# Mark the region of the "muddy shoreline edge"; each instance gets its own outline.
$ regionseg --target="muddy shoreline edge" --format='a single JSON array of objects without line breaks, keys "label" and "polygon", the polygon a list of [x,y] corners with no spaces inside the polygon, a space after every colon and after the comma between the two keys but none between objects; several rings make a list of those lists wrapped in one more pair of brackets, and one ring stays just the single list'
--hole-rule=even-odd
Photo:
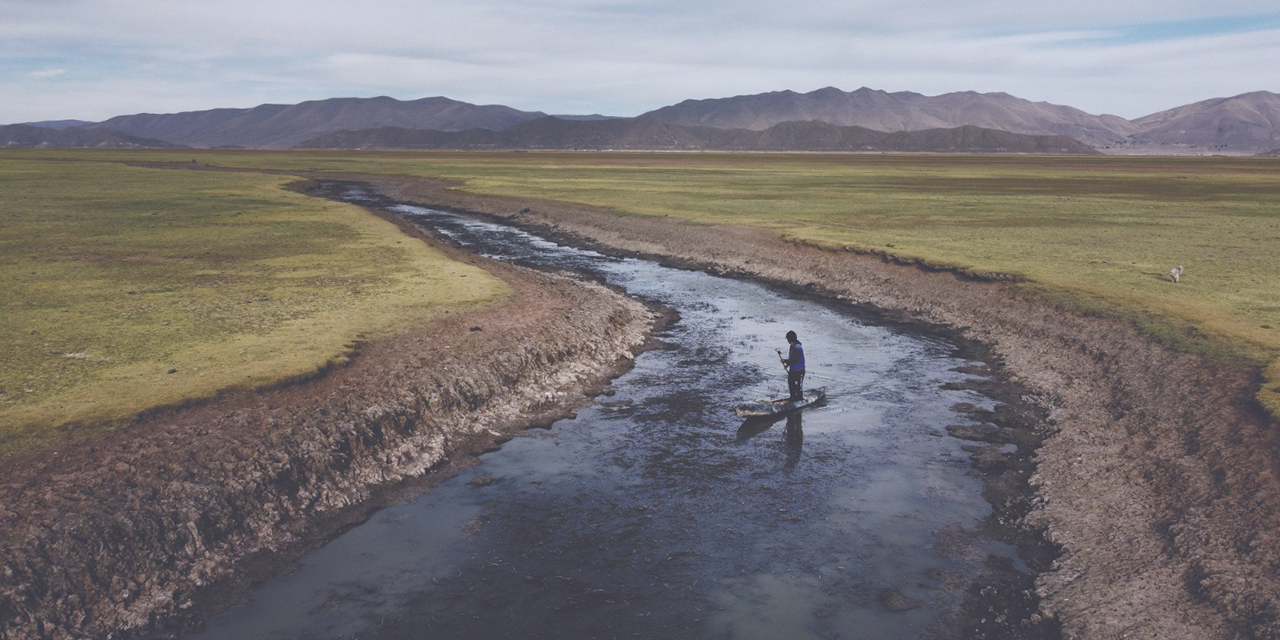
[{"label": "muddy shoreline edge", "polygon": [[511,286],[511,299],[489,308],[454,313],[412,332],[363,345],[349,364],[310,381],[150,415],[107,438],[61,446],[0,469],[0,638],[7,640],[162,637],[203,618],[238,597],[251,582],[287,568],[294,558],[362,520],[383,504],[401,500],[472,464],[474,457],[530,427],[546,425],[584,405],[627,369],[663,320],[659,313],[593,282],[530,270],[474,256],[441,244],[394,215],[375,212],[458,260],[481,266]]},{"label": "muddy shoreline edge", "polygon": [[1172,351],[1149,340],[1124,321],[1086,316],[1052,306],[1009,285],[919,265],[901,265],[877,256],[820,249],[749,229],[685,225],[678,221],[625,217],[583,205],[468,194],[443,181],[351,176],[373,185],[380,194],[398,201],[497,218],[553,238],[723,274],[763,280],[957,331],[962,337],[988,346],[1011,382],[1031,390],[1025,401],[1042,409],[1049,432],[1035,456],[1034,505],[1018,526],[1041,529],[1062,554],[1035,584],[1043,616],[1058,620],[1065,638],[1280,638],[1280,443],[1275,422],[1254,399],[1262,374],[1257,368]]}]

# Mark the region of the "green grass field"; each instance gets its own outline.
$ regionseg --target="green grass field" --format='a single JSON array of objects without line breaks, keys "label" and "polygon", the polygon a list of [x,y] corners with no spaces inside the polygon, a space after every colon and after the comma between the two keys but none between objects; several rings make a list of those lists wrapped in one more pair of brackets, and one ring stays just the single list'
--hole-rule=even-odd
[{"label": "green grass field", "polygon": [[507,294],[506,286],[479,269],[452,261],[361,209],[304,196],[282,188],[292,178],[249,173],[216,173],[133,168],[85,152],[63,162],[24,152],[0,152],[0,314],[0,458],[103,430],[153,408],[189,403],[235,389],[253,389],[312,374],[349,357],[356,343],[417,325],[445,310],[495,302]]},{"label": "green grass field", "polygon": [[[1182,349],[1271,363],[1259,398],[1276,417],[1280,411],[1280,158],[1186,158],[902,155],[561,155],[490,154],[473,158],[425,158],[430,174],[464,181],[467,191],[587,203],[631,215],[670,216],[694,224],[734,224],[769,228],[782,236],[826,246],[879,252],[980,273],[1013,275],[1026,281],[1021,285],[1062,305],[1095,313],[1128,317],[1155,338]],[[1182,283],[1172,284],[1168,273],[1175,264],[1186,267]]]},{"label": "green grass field", "polygon": [[[1260,398],[1280,416],[1280,252],[1280,158],[982,156],[953,155],[369,152],[196,152],[201,162],[249,168],[301,171],[348,171],[454,179],[474,193],[577,202],[602,207],[622,215],[665,216],[691,224],[730,224],[763,227],[786,237],[828,246],[886,253],[979,273],[1011,274],[1024,280],[1020,285],[1067,307],[1130,318],[1152,336],[1180,348],[1274,364]],[[100,159],[189,160],[192,152],[47,152],[43,156]],[[1184,265],[1184,281],[1176,286],[1167,278],[1170,267]]]}]

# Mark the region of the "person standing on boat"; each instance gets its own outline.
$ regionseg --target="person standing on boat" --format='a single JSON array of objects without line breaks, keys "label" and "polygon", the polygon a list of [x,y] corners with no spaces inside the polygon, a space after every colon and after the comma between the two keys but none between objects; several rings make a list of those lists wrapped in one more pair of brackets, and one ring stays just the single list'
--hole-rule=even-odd
[{"label": "person standing on boat", "polygon": [[788,331],[785,336],[790,346],[788,356],[780,359],[787,371],[790,400],[803,400],[803,382],[805,375],[805,358],[802,343],[798,340],[797,335],[794,331]]}]

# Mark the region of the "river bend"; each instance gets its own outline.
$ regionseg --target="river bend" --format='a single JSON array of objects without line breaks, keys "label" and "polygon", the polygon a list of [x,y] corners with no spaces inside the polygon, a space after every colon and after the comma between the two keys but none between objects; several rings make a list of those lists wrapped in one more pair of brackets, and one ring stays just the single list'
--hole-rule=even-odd
[{"label": "river bend", "polygon": [[[748,282],[562,246],[510,227],[402,204],[393,209],[447,240],[477,253],[544,268],[586,273],[679,314],[658,336],[663,346],[642,354],[609,391],[569,419],[525,433],[410,503],[389,507],[300,560],[296,570],[261,584],[242,604],[210,621],[194,638],[732,638],[919,638],[954,622],[967,581],[995,558],[1029,573],[1013,548],[978,533],[991,510],[962,441],[948,434],[948,427],[975,425],[974,410],[992,410],[996,402],[968,387],[986,368],[943,339],[876,324],[850,311]],[[828,401],[788,420],[746,425],[729,410],[733,402],[786,394],[785,375],[775,353],[788,329],[797,331],[807,350],[811,386],[826,386]]]}]

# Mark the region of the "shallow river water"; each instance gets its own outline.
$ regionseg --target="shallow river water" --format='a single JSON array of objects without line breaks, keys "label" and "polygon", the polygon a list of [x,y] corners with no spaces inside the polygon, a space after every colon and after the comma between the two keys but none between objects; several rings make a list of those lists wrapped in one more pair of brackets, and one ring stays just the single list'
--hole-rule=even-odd
[{"label": "shallow river water", "polygon": [[[529,431],[413,501],[387,508],[299,561],[297,570],[262,583],[241,605],[209,621],[197,638],[762,638],[918,638],[949,623],[962,595],[953,587],[994,555],[1026,570],[1012,548],[974,533],[990,511],[961,441],[948,435],[946,426],[974,424],[964,408],[992,408],[995,402],[974,391],[955,388],[984,369],[950,342],[864,321],[851,312],[751,283],[560,246],[509,227],[401,205],[396,210],[477,253],[561,269],[589,272],[637,297],[669,306],[680,316],[658,336],[665,346],[643,353],[605,396],[549,428]],[[808,387],[826,386],[828,401],[789,419],[747,425],[730,410],[734,402],[786,394],[785,374],[776,356],[789,329],[798,332],[809,359]]]}]

